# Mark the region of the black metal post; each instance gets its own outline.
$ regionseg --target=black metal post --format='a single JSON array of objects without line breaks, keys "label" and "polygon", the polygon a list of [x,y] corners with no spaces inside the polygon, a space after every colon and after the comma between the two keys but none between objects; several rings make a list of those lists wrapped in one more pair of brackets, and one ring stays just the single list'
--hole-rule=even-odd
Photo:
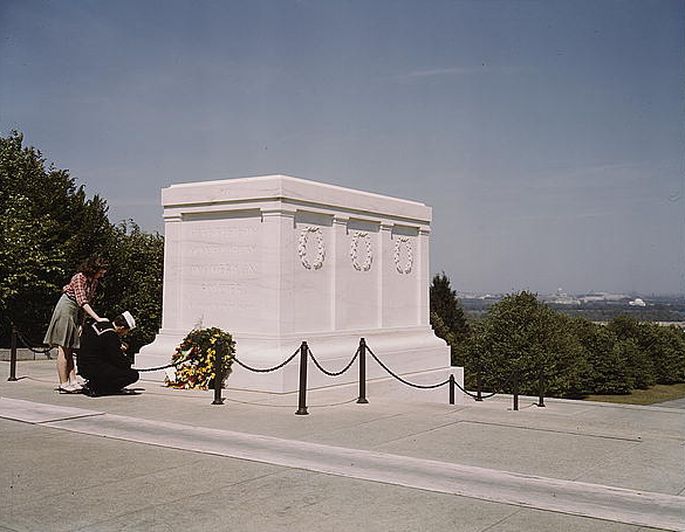
[{"label": "black metal post", "polygon": [[518,412],[519,408],[519,374],[518,369],[515,368],[513,378],[513,410]]},{"label": "black metal post", "polygon": [[544,398],[545,387],[544,376],[544,372],[542,368],[541,368],[539,372],[539,400],[537,406],[540,407],[545,407]]},{"label": "black metal post", "polygon": [[17,381],[16,373],[17,355],[17,331],[15,326],[12,322],[11,327],[11,335],[10,358],[10,373],[8,381]]},{"label": "black metal post", "polygon": [[303,341],[300,348],[300,363],[299,386],[298,409],[295,414],[298,415],[308,415],[306,403],[307,381],[308,353],[308,346],[305,340]]},{"label": "black metal post", "polygon": [[218,349],[216,353],[214,369],[214,399],[211,405],[224,405],[224,400],[222,397],[223,371],[223,356],[224,354],[222,349]]},{"label": "black metal post", "polygon": [[454,406],[455,402],[455,381],[454,374],[451,373],[449,377],[449,404]]},{"label": "black metal post", "polygon": [[366,398],[366,347],[365,338],[361,338],[359,345],[359,357],[358,361],[359,367],[359,396],[357,400],[357,404],[366,404],[369,402]]},{"label": "black metal post", "polygon": [[482,394],[482,378],[480,368],[480,366],[477,371],[476,379],[477,393],[475,400],[478,401],[483,401]]}]

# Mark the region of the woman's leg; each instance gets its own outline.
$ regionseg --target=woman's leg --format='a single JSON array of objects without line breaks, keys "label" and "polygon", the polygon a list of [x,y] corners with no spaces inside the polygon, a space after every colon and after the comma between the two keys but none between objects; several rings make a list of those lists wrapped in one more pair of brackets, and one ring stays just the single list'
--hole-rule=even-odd
[{"label": "woman's leg", "polygon": [[73,352],[71,349],[67,357],[68,376],[68,380],[70,384],[78,386],[78,382],[76,378],[75,365]]},{"label": "woman's leg", "polygon": [[69,384],[69,375],[73,368],[73,361],[72,350],[63,346],[58,346],[57,367],[58,377],[60,382],[60,386]]}]

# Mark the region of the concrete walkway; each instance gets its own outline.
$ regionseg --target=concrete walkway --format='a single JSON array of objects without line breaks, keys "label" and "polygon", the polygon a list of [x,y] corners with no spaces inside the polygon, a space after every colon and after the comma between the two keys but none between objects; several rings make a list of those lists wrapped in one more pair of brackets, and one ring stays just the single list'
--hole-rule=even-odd
[{"label": "concrete walkway", "polygon": [[497,398],[450,407],[442,393],[412,391],[393,381],[369,383],[368,405],[356,405],[356,387],[344,386],[309,392],[309,416],[295,416],[296,394],[274,395],[226,391],[229,401],[223,406],[211,406],[211,393],[169,390],[147,381],[137,386],[141,395],[95,398],[61,395],[53,392],[54,361],[21,363],[18,382],[0,381],[0,443],[4,450],[0,507],[0,530],[171,530],[217,528],[223,530],[566,530],[640,530],[646,527],[685,531],[685,410],[552,400],[543,409],[522,398],[520,412],[511,411],[511,398]]},{"label": "concrete walkway", "polygon": [[680,399],[668,401],[666,401],[658,404],[658,406],[663,407],[685,409],[685,398]]}]

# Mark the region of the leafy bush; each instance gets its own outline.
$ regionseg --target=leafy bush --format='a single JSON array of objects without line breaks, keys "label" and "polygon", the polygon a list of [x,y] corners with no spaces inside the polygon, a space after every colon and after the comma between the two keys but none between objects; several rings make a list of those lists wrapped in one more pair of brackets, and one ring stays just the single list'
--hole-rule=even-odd
[{"label": "leafy bush", "polygon": [[[630,316],[620,316],[613,319],[606,326],[592,322],[582,317],[572,317],[558,312],[538,301],[536,295],[525,292],[509,295],[490,307],[483,318],[469,322],[467,333],[459,339],[438,312],[431,313],[431,322],[437,335],[447,340],[452,347],[453,359],[464,365],[466,385],[472,389],[476,387],[479,373],[484,391],[512,392],[512,376],[516,370],[519,375],[519,392],[523,394],[537,394],[542,380],[546,395],[566,397],[578,397],[589,394],[627,394],[632,389],[644,389],[656,384],[669,384],[685,381],[685,331],[673,326],[667,327],[652,323],[642,323]],[[445,282],[442,278],[442,300],[449,300],[451,289],[444,290]]]},{"label": "leafy bush", "polygon": [[172,380],[167,377],[164,382],[169,387],[188,389],[200,389],[205,390],[214,386],[215,373],[214,368],[217,356],[223,356],[222,371],[224,379],[223,388],[226,379],[232,371],[235,343],[230,334],[215,327],[203,329],[196,329],[190,332],[177,348],[171,361],[176,367],[175,378]]}]

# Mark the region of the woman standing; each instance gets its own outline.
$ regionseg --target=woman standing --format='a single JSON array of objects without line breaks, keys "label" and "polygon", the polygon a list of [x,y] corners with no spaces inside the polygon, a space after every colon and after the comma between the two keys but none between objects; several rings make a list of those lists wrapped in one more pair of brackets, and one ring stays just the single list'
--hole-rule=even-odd
[{"label": "woman standing", "polygon": [[55,308],[47,331],[45,336],[44,343],[58,348],[57,370],[60,383],[58,389],[60,393],[79,393],[81,388],[76,379],[73,350],[79,348],[80,327],[85,319],[84,312],[98,322],[107,320],[98,315],[93,309],[91,305],[100,278],[105,274],[107,267],[106,263],[98,257],[91,257],[81,264],[77,272],[63,289],[63,293]]}]

